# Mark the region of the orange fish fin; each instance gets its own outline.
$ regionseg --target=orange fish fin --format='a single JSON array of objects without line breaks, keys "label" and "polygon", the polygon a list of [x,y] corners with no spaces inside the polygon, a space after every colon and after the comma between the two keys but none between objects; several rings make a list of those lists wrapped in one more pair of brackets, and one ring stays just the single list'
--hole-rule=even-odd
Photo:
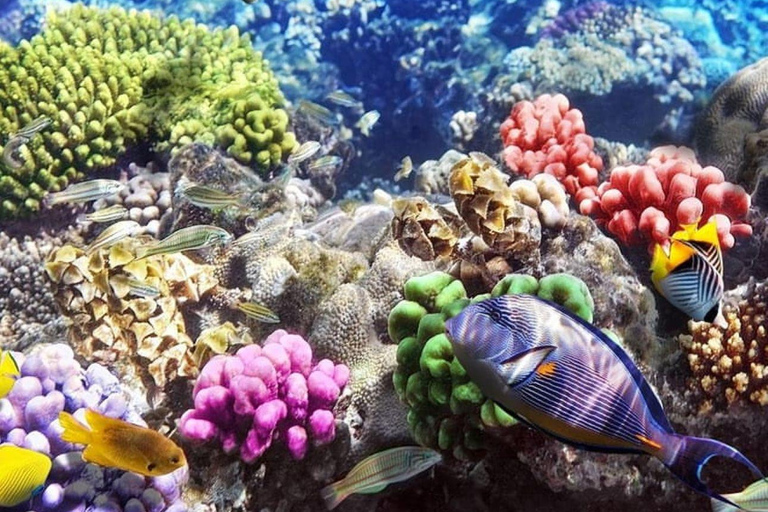
[{"label": "orange fish fin", "polygon": [[635,437],[648,448],[650,448],[654,450],[658,450],[662,449],[662,445],[640,434],[636,434]]},{"label": "orange fish fin", "polygon": [[69,443],[87,445],[91,443],[93,439],[92,432],[84,425],[67,412],[60,412],[59,419],[61,425],[64,430],[61,436],[62,440]]},{"label": "orange fish fin", "polygon": [[112,429],[117,429],[124,428],[131,425],[123,421],[103,415],[91,409],[87,409],[85,414],[88,424],[94,432],[103,432]]},{"label": "orange fish fin", "polygon": [[556,368],[556,362],[552,361],[546,362],[538,366],[536,370],[536,374],[540,376],[551,376],[555,374]]}]

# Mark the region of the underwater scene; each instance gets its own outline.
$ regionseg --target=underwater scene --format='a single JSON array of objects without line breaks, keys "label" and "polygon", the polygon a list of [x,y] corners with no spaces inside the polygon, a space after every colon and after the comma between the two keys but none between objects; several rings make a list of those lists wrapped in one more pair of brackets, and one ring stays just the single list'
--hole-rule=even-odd
[{"label": "underwater scene", "polygon": [[566,512],[768,511],[768,57],[768,2],[754,0],[0,0],[0,512]]}]

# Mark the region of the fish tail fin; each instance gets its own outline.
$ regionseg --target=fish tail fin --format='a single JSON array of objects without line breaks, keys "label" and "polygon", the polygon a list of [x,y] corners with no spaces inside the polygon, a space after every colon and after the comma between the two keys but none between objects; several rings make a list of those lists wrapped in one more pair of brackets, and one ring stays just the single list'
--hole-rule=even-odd
[{"label": "fish tail fin", "polygon": [[731,504],[724,502],[714,498],[711,498],[711,504],[712,512],[735,512],[741,509],[740,508]]},{"label": "fish tail fin", "polygon": [[62,440],[69,443],[87,445],[91,443],[92,439],[92,434],[91,430],[76,419],[70,414],[66,412],[60,412],[59,419],[61,425],[64,430],[61,436]]},{"label": "fish tail fin", "polygon": [[324,487],[320,492],[321,496],[328,510],[333,510],[345,499],[349,496],[349,493],[343,491],[343,480]]},{"label": "fish tail fin", "polygon": [[701,471],[712,457],[724,457],[735,461],[747,467],[755,477],[764,478],[763,474],[753,463],[737,450],[727,444],[711,439],[674,434],[670,434],[668,439],[658,456],[665,465],[680,479],[696,491],[729,505],[741,508],[726,497],[711,490],[701,479]]}]

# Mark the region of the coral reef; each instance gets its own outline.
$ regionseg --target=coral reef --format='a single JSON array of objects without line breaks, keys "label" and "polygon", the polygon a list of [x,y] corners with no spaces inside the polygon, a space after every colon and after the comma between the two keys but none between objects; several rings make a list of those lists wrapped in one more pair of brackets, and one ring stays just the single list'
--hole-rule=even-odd
[{"label": "coral reef", "polygon": [[702,411],[748,402],[764,406],[768,404],[768,353],[766,349],[768,342],[768,333],[766,320],[768,312],[768,282],[753,282],[726,293],[726,304],[723,312],[728,325],[725,329],[706,322],[689,322],[690,333],[679,336],[679,342],[692,373],[691,386],[702,395],[700,407]]},{"label": "coral reef", "polygon": [[102,11],[77,5],[61,14],[51,13],[45,30],[16,48],[0,44],[0,106],[0,130],[13,135],[38,116],[47,116],[53,124],[16,150],[20,167],[7,169],[0,176],[0,218],[16,217],[38,210],[45,192],[58,189],[96,169],[108,166],[132,144],[143,140],[151,132],[158,137],[157,150],[171,149],[199,139],[223,148],[232,156],[266,173],[293,148],[296,139],[287,130],[288,116],[279,106],[283,100],[276,81],[260,54],[251,48],[249,37],[241,37],[236,28],[212,31],[191,21],[181,22],[173,16],[165,21],[148,13],[127,12],[116,7]]},{"label": "coral reef", "polygon": [[304,459],[311,444],[318,447],[330,443],[335,436],[335,421],[333,409],[349,378],[349,370],[346,366],[324,359],[312,365],[312,349],[302,337],[277,330],[268,337],[261,346],[254,344],[242,348],[233,356],[215,356],[202,370],[194,389],[195,408],[186,412],[182,417],[179,429],[188,438],[198,442],[218,441],[227,454],[238,450],[242,459],[250,464],[263,455],[272,445],[273,440],[281,439],[294,459]]},{"label": "coral reef", "polygon": [[726,249],[734,245],[736,236],[749,236],[752,232],[751,226],[743,222],[750,205],[750,197],[743,188],[726,181],[722,172],[714,167],[702,167],[691,150],[683,147],[666,146],[653,149],[645,165],[619,166],[611,170],[610,178],[598,187],[596,197],[584,199],[580,204],[581,213],[592,215],[626,246],[643,242],[664,244],[682,224],[705,223],[714,217],[717,222],[720,245]]},{"label": "coral reef", "polygon": [[507,428],[517,424],[516,420],[483,395],[454,356],[452,347],[444,332],[446,319],[456,316],[469,302],[510,293],[530,293],[558,303],[570,309],[588,321],[592,320],[594,304],[586,285],[578,279],[566,274],[549,275],[540,280],[528,275],[516,274],[508,275],[497,284],[489,294],[479,295],[469,300],[462,282],[443,272],[435,272],[409,279],[404,286],[405,299],[397,304],[389,313],[388,332],[391,339],[398,344],[397,357],[398,366],[393,376],[393,382],[399,398],[409,406],[408,422],[415,439],[419,444],[448,452],[458,459],[472,458],[488,446],[490,439],[484,432]]},{"label": "coral reef", "polygon": [[[63,315],[71,320],[70,335],[78,355],[119,368],[122,374],[135,375],[143,379],[150,378],[151,382],[160,387],[180,376],[192,376],[197,372],[189,353],[192,341],[187,334],[181,308],[200,301],[203,296],[212,292],[217,283],[211,267],[197,264],[181,254],[159,255],[137,260],[134,255],[142,243],[136,239],[129,239],[107,249],[101,249],[88,254],[76,247],[65,245],[52,253],[45,267],[54,288],[54,295]],[[131,280],[153,287],[159,292],[153,297],[142,296],[134,292],[131,286]]]},{"label": "coral reef", "polygon": [[542,172],[550,174],[562,182],[567,192],[574,197],[578,205],[589,191],[582,192],[583,188],[594,189],[598,183],[598,176],[603,167],[602,159],[594,151],[594,140],[587,134],[581,112],[577,109],[571,109],[568,99],[562,94],[551,95],[545,94],[536,98],[533,102],[522,101],[515,104],[508,119],[501,124],[500,133],[504,146],[503,157],[509,169],[530,178]]},{"label": "coral reef", "polygon": [[449,257],[453,254],[461,232],[461,228],[457,216],[450,216],[448,212],[440,212],[422,197],[404,199],[397,199],[393,201],[392,208],[394,215],[392,223],[392,236],[398,241],[405,252],[426,261]]},{"label": "coral reef", "polygon": [[108,510],[149,510],[181,512],[187,509],[181,498],[181,492],[187,477],[187,467],[162,477],[148,478],[114,469],[100,467],[83,461],[80,452],[60,439],[62,429],[58,420],[59,413],[67,410],[82,421],[86,408],[92,408],[108,416],[147,426],[127,402],[122,390],[120,380],[99,364],[92,364],[86,369],[81,368],[69,346],[59,345],[39,345],[27,356],[17,355],[21,368],[21,376],[7,397],[0,400],[0,443],[7,442],[43,453],[53,458],[53,467],[45,488],[26,510],[45,511],[85,509],[91,507]]},{"label": "coral reef", "polygon": [[717,88],[701,116],[696,128],[696,148],[702,163],[720,168],[728,180],[750,187],[754,186],[757,177],[764,168],[766,129],[764,117],[768,103],[768,90],[765,85],[768,78],[768,59],[762,59],[738,71]]}]

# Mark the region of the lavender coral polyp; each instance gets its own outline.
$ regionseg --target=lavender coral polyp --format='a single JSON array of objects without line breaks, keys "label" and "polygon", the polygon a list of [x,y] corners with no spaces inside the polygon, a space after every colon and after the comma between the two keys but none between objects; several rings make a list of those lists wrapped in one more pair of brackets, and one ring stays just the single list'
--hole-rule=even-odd
[{"label": "lavender coral polyp", "polygon": [[212,358],[203,369],[194,388],[194,408],[183,415],[180,424],[180,431],[189,439],[201,442],[218,440],[227,454],[239,449],[243,461],[253,462],[267,450],[275,439],[280,439],[296,461],[304,457],[311,443],[317,446],[329,443],[335,438],[335,419],[332,410],[349,378],[349,368],[325,359],[312,366],[312,349],[301,336],[289,334],[283,330],[277,330],[266,339],[263,346],[251,345],[242,348],[234,355],[222,355]]},{"label": "lavender coral polyp", "polygon": [[0,443],[10,443],[46,454],[53,459],[52,469],[44,490],[28,504],[22,505],[17,509],[38,512],[78,512],[88,510],[94,512],[183,512],[187,507],[181,499],[181,490],[187,478],[187,468],[162,477],[147,478],[120,470],[100,467],[83,461],[81,454],[76,447],[61,440],[62,429],[58,420],[59,412],[70,412],[83,422],[85,408],[91,408],[109,416],[144,425],[140,417],[131,410],[122,392],[119,380],[100,364],[92,364],[84,371],[75,359],[72,349],[65,345],[46,345],[38,347],[26,358],[20,354],[14,354],[21,367],[21,375],[6,398],[0,399]]}]

